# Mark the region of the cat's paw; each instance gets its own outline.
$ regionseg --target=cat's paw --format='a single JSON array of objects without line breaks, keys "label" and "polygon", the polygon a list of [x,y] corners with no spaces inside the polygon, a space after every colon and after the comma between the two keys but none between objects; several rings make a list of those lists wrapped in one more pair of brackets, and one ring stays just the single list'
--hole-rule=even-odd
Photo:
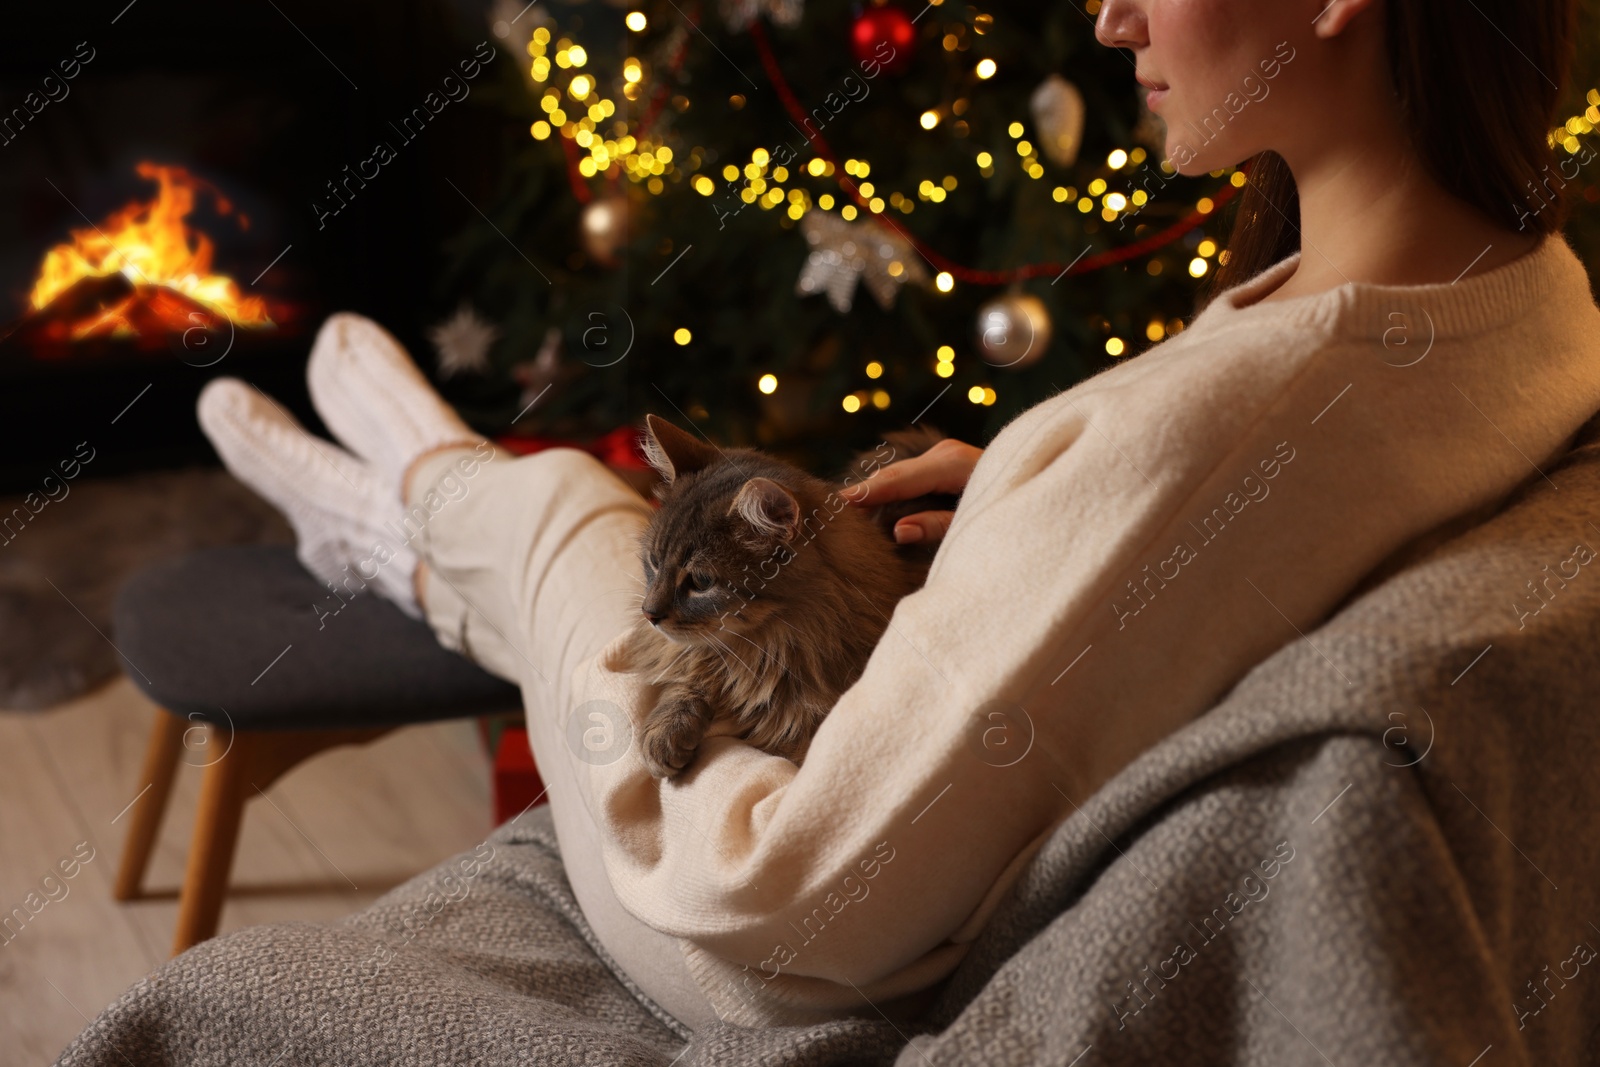
[{"label": "cat's paw", "polygon": [[654,709],[642,728],[640,736],[641,755],[649,774],[659,778],[670,778],[681,772],[692,760],[703,738],[711,718],[709,706],[701,698],[690,696],[665,700]]}]

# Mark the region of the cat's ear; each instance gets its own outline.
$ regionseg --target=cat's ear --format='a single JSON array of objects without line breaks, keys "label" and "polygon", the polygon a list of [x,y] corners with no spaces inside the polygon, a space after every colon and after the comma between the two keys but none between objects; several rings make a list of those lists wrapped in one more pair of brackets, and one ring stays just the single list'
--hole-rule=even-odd
[{"label": "cat's ear", "polygon": [[662,418],[650,414],[646,416],[646,430],[639,440],[646,459],[669,485],[677,476],[700,470],[714,462],[721,455],[715,447],[699,440]]},{"label": "cat's ear", "polygon": [[798,533],[800,525],[800,504],[790,491],[776,481],[760,476],[750,479],[741,487],[730,506],[729,515],[738,514],[762,537],[789,541]]}]

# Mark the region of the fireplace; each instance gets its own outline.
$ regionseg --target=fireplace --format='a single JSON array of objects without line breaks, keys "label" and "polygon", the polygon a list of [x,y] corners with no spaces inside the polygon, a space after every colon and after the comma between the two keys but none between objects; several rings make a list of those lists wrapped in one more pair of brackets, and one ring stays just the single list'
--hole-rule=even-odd
[{"label": "fireplace", "polygon": [[429,73],[450,64],[465,42],[484,36],[481,13],[439,0],[221,4],[188,0],[117,0],[102,5],[37,7],[0,37],[0,195],[12,209],[0,213],[0,492],[24,488],[83,441],[96,450],[95,475],[208,460],[211,453],[194,420],[193,401],[207,380],[223,373],[254,381],[317,429],[303,386],[304,363],[316,326],[331,310],[354,309],[380,319],[415,351],[425,350],[424,328],[449,302],[434,292],[442,243],[471,209],[445,178],[470,191],[492,175],[491,122],[462,107],[394,162],[334,219],[316,210],[328,177],[373,140],[388,118],[425,92]]},{"label": "fireplace", "polygon": [[202,197],[208,194],[214,215],[231,216],[241,230],[249,230],[249,221],[218,188],[178,166],[140,162],[137,175],[157,184],[151,199],[127,204],[102,221],[71,230],[70,238],[46,252],[29,292],[27,311],[10,332],[15,345],[36,359],[94,358],[88,354],[102,343],[130,345],[143,351],[183,350],[209,364],[226,357],[224,351],[198,351],[231,343],[237,331],[294,331],[294,305],[243,291],[247,288],[214,267],[214,239],[189,223]]}]

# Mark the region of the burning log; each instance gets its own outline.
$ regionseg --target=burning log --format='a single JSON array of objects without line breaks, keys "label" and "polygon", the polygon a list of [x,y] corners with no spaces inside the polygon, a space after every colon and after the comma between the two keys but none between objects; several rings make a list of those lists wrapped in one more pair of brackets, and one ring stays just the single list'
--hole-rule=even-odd
[{"label": "burning log", "polygon": [[73,283],[43,307],[22,316],[8,336],[8,344],[21,345],[37,358],[62,358],[73,352],[73,346],[86,341],[114,338],[133,338],[133,348],[148,351],[169,349],[173,337],[197,326],[209,329],[217,326],[223,317],[191,297],[165,286],[137,286],[121,274],[84,277]]},{"label": "burning log", "polygon": [[47,251],[29,297],[29,310],[6,337],[8,347],[17,342],[44,359],[67,354],[78,343],[109,340],[134,350],[153,351],[168,349],[174,337],[198,328],[208,331],[275,327],[265,298],[243,295],[234,279],[212,271],[213,244],[205,234],[192,229],[185,223],[200,193],[208,194],[219,214],[235,216],[242,228],[249,223],[216,188],[180,167],[139,163],[137,173],[159,185],[155,199],[127,204],[97,225],[71,231],[71,238]]}]

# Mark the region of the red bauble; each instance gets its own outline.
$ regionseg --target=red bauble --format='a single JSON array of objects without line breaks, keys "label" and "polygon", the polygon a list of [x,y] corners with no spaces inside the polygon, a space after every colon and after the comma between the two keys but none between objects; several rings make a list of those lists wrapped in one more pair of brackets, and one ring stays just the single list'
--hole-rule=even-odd
[{"label": "red bauble", "polygon": [[915,34],[915,27],[910,17],[898,7],[885,5],[870,8],[857,18],[851,29],[851,45],[854,56],[859,63],[876,63],[886,70],[897,74],[910,64]]}]

